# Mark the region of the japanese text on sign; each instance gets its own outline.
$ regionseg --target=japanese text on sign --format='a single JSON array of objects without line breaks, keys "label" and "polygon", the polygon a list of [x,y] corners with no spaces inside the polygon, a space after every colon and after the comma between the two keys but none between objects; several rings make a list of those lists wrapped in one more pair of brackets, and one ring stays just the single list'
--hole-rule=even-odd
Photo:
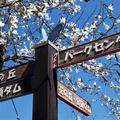
[{"label": "japanese text on sign", "polygon": [[64,67],[74,64],[88,60],[103,56],[113,53],[118,52],[120,51],[120,32],[119,34],[115,34],[107,37],[105,38],[100,39],[92,41],[88,43],[77,46],[70,48],[67,49],[59,52],[59,60],[58,67]]},{"label": "japanese text on sign", "polygon": [[10,95],[13,95],[20,92],[21,90],[21,86],[17,83],[13,85],[11,85],[5,86],[0,88],[0,98],[2,98],[6,97]]},{"label": "japanese text on sign", "polygon": [[96,42],[94,45],[86,45],[83,50],[77,51],[72,50],[67,52],[66,52],[65,56],[64,61],[66,61],[70,58],[71,59],[75,58],[73,57],[80,54],[84,54],[83,53],[87,55],[89,55],[92,50],[96,53],[98,52],[102,52],[101,51],[109,49],[113,44],[118,44],[120,41],[120,36],[118,36],[116,40],[117,41],[110,41],[106,39],[103,41],[99,43]]},{"label": "japanese text on sign", "polygon": [[87,116],[92,114],[92,110],[90,104],[85,100],[81,97],[69,89],[64,85],[60,82],[58,80],[58,98],[65,102],[79,111],[86,115],[87,115]]},{"label": "japanese text on sign", "polygon": [[21,65],[14,67],[10,69],[5,70],[0,72],[0,84],[2,83],[6,83],[5,82],[17,79],[24,77],[24,78],[27,77],[31,76],[32,74],[32,62],[28,62],[30,63],[25,63]]},{"label": "japanese text on sign", "polygon": [[30,81],[32,74],[32,62],[28,62],[30,63],[25,63],[21,65],[5,70],[0,72],[0,101],[9,100],[7,99],[14,98],[20,96],[27,95],[25,94],[30,94],[32,92],[31,89],[30,85]]},{"label": "japanese text on sign", "polygon": [[[8,75],[7,80],[11,79],[16,77],[16,73],[15,75],[16,71],[15,69],[12,69],[8,71]],[[0,73],[0,82],[4,81],[5,75],[4,73]]]}]

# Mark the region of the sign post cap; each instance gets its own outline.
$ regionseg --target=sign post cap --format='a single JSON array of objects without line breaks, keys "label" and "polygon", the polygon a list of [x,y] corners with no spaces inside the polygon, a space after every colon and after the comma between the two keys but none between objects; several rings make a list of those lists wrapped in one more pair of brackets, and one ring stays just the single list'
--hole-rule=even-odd
[{"label": "sign post cap", "polygon": [[35,46],[34,47],[35,49],[41,47],[42,47],[49,44],[50,45],[55,49],[58,50],[56,46],[50,41],[42,41],[42,42]]}]

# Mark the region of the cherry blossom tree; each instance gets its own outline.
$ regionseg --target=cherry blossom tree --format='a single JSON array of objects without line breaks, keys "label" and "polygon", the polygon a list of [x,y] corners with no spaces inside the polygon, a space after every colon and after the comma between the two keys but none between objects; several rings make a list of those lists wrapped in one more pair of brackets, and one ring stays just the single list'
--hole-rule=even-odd
[{"label": "cherry blossom tree", "polygon": [[[105,37],[112,34],[118,33],[120,28],[120,13],[119,4],[119,0],[114,1],[114,0],[105,1],[101,0],[96,0],[98,1],[92,0],[1,0],[0,3],[0,68],[1,70],[7,67],[9,67],[29,61],[34,59],[34,46],[44,41],[46,37],[42,35],[44,31],[45,35],[49,34],[52,30],[57,24],[61,23],[63,24],[63,28],[56,40],[53,42],[58,48],[58,50],[62,50],[72,46],[83,44],[83,43]],[[101,105],[105,107],[109,110],[109,114],[111,114],[115,119],[119,120],[120,118],[120,72],[120,52],[110,55],[97,59],[87,61],[82,63],[58,70],[59,74],[58,75],[58,79],[63,82],[67,85],[74,91],[79,93],[83,93],[83,92],[87,95],[95,95],[94,99],[90,100],[93,104],[97,104],[97,101],[100,101]],[[81,74],[77,75],[81,72],[89,76],[86,81]],[[107,95],[107,90],[115,94],[113,96]],[[80,120],[80,116],[77,116],[76,120]],[[77,78],[73,78],[76,73]],[[12,63],[9,64],[9,61],[12,61]]]}]

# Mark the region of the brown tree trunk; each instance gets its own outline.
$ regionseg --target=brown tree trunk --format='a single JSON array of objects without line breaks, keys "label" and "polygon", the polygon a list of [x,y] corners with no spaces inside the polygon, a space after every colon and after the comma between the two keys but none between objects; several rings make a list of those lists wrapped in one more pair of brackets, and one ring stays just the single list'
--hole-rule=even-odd
[{"label": "brown tree trunk", "polygon": [[0,70],[2,70],[4,61],[5,51],[5,46],[4,45],[0,45]]}]

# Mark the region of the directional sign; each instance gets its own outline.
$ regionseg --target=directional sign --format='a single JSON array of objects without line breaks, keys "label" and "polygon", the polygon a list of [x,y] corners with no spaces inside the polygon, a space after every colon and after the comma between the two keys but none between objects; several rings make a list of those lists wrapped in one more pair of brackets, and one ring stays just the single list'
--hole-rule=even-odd
[{"label": "directional sign", "polygon": [[33,91],[31,91],[30,80],[32,76],[32,69],[33,63],[31,62],[27,63],[25,63],[25,64],[14,67],[0,72],[0,101],[9,100],[7,99],[14,98],[20,96],[27,95],[25,94],[29,94]]},{"label": "directional sign", "polygon": [[58,98],[64,102],[68,104],[80,112],[87,116],[93,115],[92,114],[92,110],[90,104],[84,99],[72,91],[60,82],[58,80]]},{"label": "directional sign", "polygon": [[[47,41],[47,43],[40,45],[42,46],[37,46],[36,51],[35,57],[35,61],[34,62],[30,62],[11,68],[0,72],[0,101],[4,101],[13,98],[21,96],[32,93],[34,94],[33,99],[33,120],[44,118],[46,119],[44,120],[49,120],[53,119],[57,120],[57,97],[66,103],[82,113],[87,116],[88,116],[92,114],[92,110],[90,104],[85,100],[81,97],[69,89],[64,85],[58,81],[57,80],[56,71],[53,67],[55,61],[54,60],[56,57],[53,55],[57,52],[55,48]],[[56,95],[57,91],[58,89],[58,95],[57,93]],[[34,87],[35,85],[35,89],[33,89]],[[49,115],[50,117],[46,116]]]},{"label": "directional sign", "polygon": [[93,41],[90,42],[85,44],[73,47],[59,52],[59,60],[58,67],[60,68],[75,64],[81,62],[85,61],[99,57],[113,53],[120,51],[120,33],[116,34],[100,39]]}]

